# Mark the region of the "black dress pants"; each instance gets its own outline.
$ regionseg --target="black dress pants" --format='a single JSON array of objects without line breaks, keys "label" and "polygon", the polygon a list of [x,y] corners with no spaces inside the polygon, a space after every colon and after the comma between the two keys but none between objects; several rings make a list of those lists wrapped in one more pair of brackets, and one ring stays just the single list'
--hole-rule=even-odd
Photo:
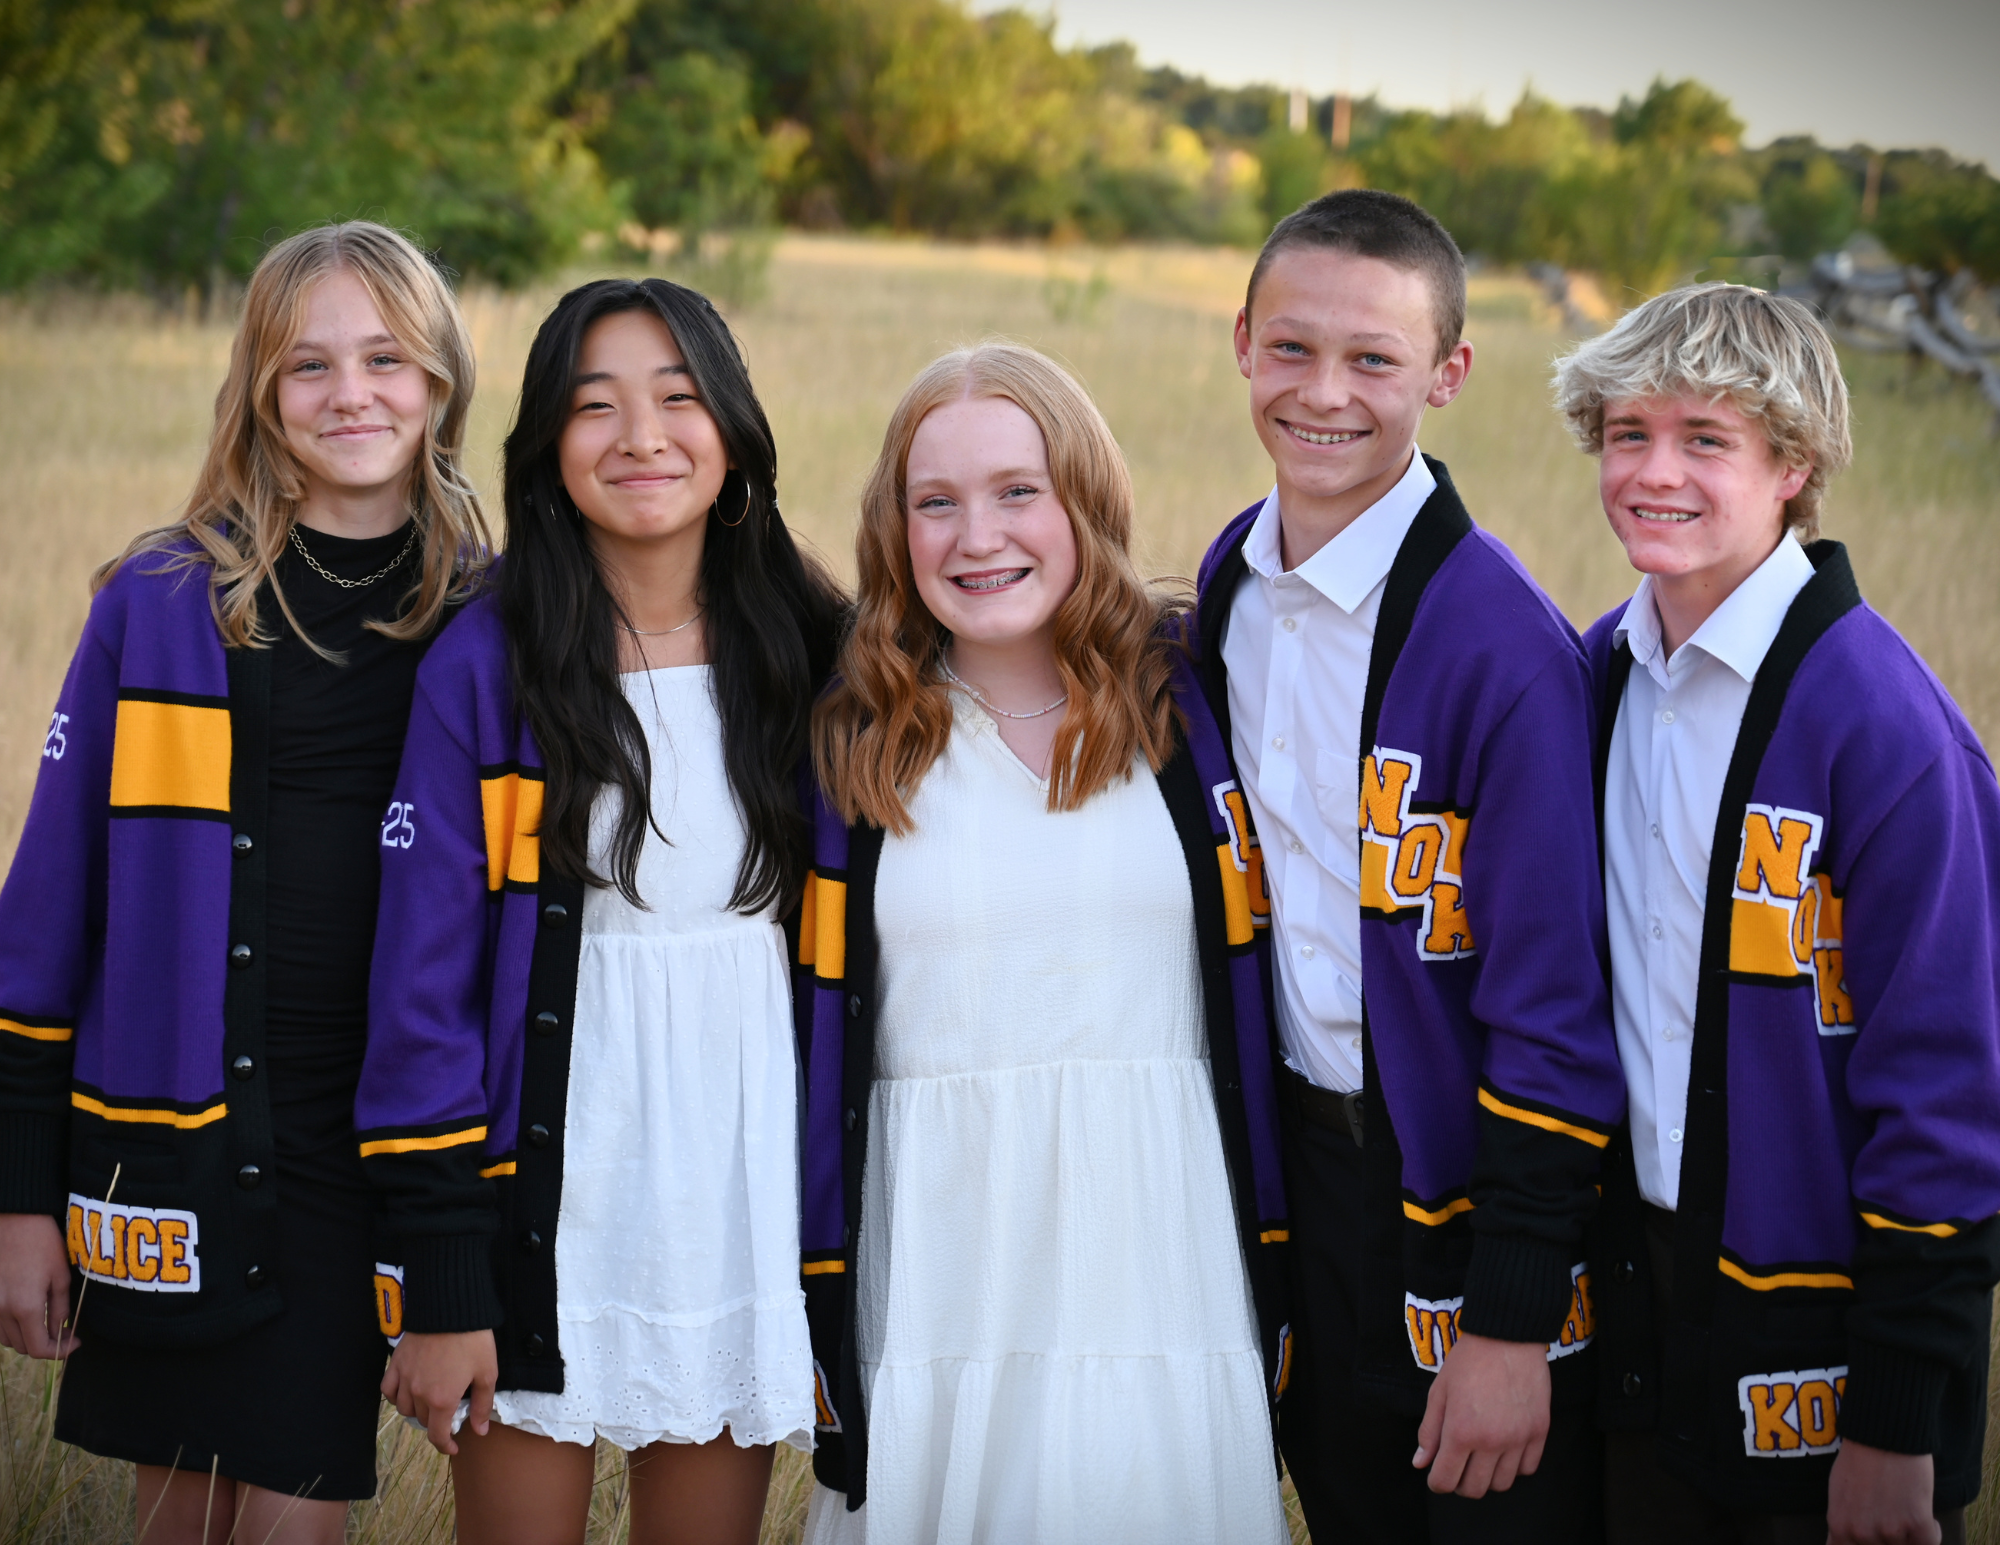
[{"label": "black dress pants", "polygon": [[1503,1491],[1475,1500],[1430,1492],[1426,1472],[1412,1467],[1422,1413],[1398,1408],[1355,1382],[1365,1195],[1363,1153],[1346,1131],[1315,1123],[1301,1107],[1288,1071],[1281,1101],[1285,1166],[1294,1256],[1293,1311],[1295,1350],[1292,1379],[1280,1408],[1280,1446],[1314,1539],[1322,1545],[1582,1545],[1601,1539],[1602,1447],[1588,1408],[1554,1412],[1540,1467]]}]

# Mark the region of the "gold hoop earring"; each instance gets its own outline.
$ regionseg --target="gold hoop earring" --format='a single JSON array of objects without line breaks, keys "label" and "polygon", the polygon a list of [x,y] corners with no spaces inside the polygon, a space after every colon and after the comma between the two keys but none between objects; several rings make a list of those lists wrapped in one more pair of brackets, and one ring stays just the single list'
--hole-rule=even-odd
[{"label": "gold hoop earring", "polygon": [[747,517],[750,495],[746,484],[742,507],[736,520],[731,521],[719,515],[719,497],[711,503],[711,512],[721,524],[733,528],[740,525]]}]

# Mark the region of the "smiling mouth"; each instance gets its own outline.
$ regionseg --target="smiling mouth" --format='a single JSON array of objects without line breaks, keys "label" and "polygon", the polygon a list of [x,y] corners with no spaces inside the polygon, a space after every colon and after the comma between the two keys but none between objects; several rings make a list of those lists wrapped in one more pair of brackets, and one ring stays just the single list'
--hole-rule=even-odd
[{"label": "smiling mouth", "polygon": [[948,576],[951,583],[961,590],[976,593],[988,593],[1006,588],[1025,579],[1031,571],[1025,567],[976,574]]},{"label": "smiling mouth", "polygon": [[1290,435],[1307,444],[1325,446],[1346,443],[1363,437],[1367,431],[1315,431],[1285,422],[1283,426]]},{"label": "smiling mouth", "polygon": [[1653,523],[1671,524],[1688,523],[1698,518],[1697,512],[1636,507],[1631,507],[1633,515],[1640,520]]}]

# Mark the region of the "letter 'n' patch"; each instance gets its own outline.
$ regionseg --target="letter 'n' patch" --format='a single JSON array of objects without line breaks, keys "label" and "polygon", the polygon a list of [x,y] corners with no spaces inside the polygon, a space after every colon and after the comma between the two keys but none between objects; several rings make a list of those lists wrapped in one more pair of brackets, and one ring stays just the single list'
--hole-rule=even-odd
[{"label": "letter 'n' patch", "polygon": [[1754,1458],[1802,1457],[1831,1454],[1839,1449],[1838,1412],[1849,1370],[1844,1366],[1747,1375],[1738,1380],[1739,1403],[1744,1419],[1745,1455]]}]

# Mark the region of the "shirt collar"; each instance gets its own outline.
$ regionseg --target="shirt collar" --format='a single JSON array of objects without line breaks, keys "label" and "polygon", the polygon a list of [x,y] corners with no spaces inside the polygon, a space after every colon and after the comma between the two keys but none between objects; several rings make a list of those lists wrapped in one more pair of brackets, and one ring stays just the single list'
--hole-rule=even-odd
[{"label": "shirt collar", "polygon": [[[1409,468],[1391,489],[1293,572],[1346,612],[1353,613],[1387,575],[1414,519],[1437,486],[1419,450],[1413,449]],[[1274,486],[1253,522],[1242,550],[1247,567],[1268,581],[1283,576],[1278,489]]]},{"label": "shirt collar", "polygon": [[1644,576],[1614,631],[1613,644],[1626,643],[1637,661],[1663,685],[1689,662],[1688,650],[1697,650],[1729,667],[1746,682],[1752,682],[1778,633],[1793,600],[1815,573],[1811,560],[1788,533],[1767,558],[1715,610],[1669,660],[1656,664],[1663,642],[1652,576]]}]

